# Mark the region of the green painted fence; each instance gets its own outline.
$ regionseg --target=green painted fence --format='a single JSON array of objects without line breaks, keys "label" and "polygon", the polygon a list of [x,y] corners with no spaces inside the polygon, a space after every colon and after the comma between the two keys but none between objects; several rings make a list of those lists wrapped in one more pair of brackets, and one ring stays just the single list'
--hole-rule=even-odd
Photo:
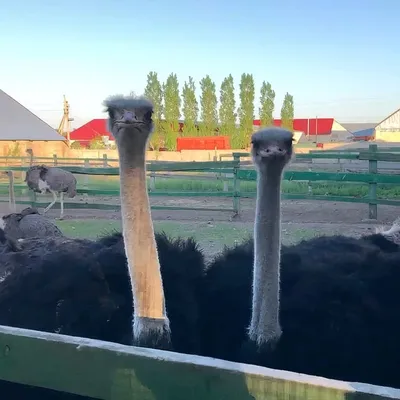
[{"label": "green painted fence", "polygon": [[1,350],[0,379],[7,381],[81,395],[103,400],[284,400],[369,400],[400,399],[400,390],[358,383],[350,383],[301,374],[224,361],[216,359],[143,348],[132,347],[86,339],[0,326],[0,344]]},{"label": "green painted fence", "polygon": [[[400,175],[379,173],[377,166],[379,161],[400,162],[400,154],[395,152],[380,151],[376,144],[372,144],[367,151],[336,153],[329,151],[321,151],[314,153],[296,155],[296,159],[328,159],[367,160],[369,165],[368,173],[321,172],[315,171],[293,171],[287,170],[284,175],[284,179],[288,181],[311,182],[321,182],[352,183],[368,185],[368,196],[355,197],[351,196],[325,195],[318,195],[303,193],[283,193],[283,199],[294,199],[317,200],[368,204],[369,218],[377,219],[378,204],[400,206],[400,200],[378,198],[377,193],[378,184],[395,185],[400,185]],[[192,191],[150,190],[148,194],[152,197],[162,196],[169,197],[220,197],[231,198],[233,207],[207,207],[155,206],[151,208],[162,210],[230,211],[236,214],[240,213],[240,198],[249,198],[257,196],[255,191],[249,192],[241,189],[241,182],[256,180],[256,172],[241,165],[241,158],[249,157],[249,153],[233,153],[233,161],[195,162],[149,162],[146,167],[154,179],[156,173],[167,172],[198,173],[198,176],[214,174],[213,178],[231,182],[232,190],[218,191]],[[119,176],[119,167],[98,167],[90,166],[91,159],[86,159],[83,165],[58,166],[79,175]],[[119,209],[118,205],[110,204],[75,202],[65,202],[66,209],[95,209],[112,210]],[[78,193],[84,193],[93,196],[118,196],[120,191],[85,186],[78,188]],[[44,201],[38,202],[37,196],[33,194],[30,199],[17,201],[18,204],[30,204],[40,207],[47,205]],[[0,169],[11,169],[15,171],[25,171],[28,166],[11,166],[9,167],[0,167]],[[26,187],[23,183],[14,187],[21,192]],[[7,184],[0,185],[0,190],[6,190]],[[98,162],[105,159],[92,159]],[[55,207],[59,207],[58,202]]]}]

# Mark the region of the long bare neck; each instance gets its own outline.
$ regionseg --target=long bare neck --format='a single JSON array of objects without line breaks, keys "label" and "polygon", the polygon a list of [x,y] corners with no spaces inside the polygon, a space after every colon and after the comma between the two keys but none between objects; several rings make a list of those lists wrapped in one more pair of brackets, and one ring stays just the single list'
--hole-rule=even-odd
[{"label": "long bare neck", "polygon": [[252,316],[249,331],[250,339],[260,345],[271,342],[275,342],[281,336],[281,329],[279,319],[280,263],[281,242],[280,238],[281,210],[280,206],[281,196],[281,181],[282,171],[272,170],[258,172],[257,183],[257,190],[256,211],[254,233],[254,259]]},{"label": "long bare neck", "polygon": [[140,321],[140,318],[148,318],[168,322],[165,309],[163,288],[157,249],[154,233],[146,182],[145,151],[140,149],[140,145],[135,144],[130,137],[119,144],[122,220],[125,249],[128,262],[133,292],[135,316],[134,320],[134,330],[139,328],[135,326],[136,320]]},{"label": "long bare neck", "polygon": [[14,176],[12,171],[10,171],[8,175],[9,179],[9,206],[12,212],[15,212],[16,210],[15,196],[14,183]]}]

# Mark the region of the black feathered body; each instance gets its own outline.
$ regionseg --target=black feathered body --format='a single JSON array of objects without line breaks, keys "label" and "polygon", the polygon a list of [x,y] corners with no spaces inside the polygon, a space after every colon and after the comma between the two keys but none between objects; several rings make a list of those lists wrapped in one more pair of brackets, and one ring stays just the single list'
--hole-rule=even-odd
[{"label": "black feathered body", "polygon": [[[83,239],[72,239],[61,237],[42,239],[26,239],[22,244],[23,250],[15,252],[0,253],[0,325],[4,325],[96,339],[125,344],[132,344],[132,330],[133,300],[122,235],[118,233],[94,241]],[[159,252],[166,303],[172,331],[172,345],[174,350],[185,353],[200,353],[198,323],[199,314],[197,298],[200,288],[204,270],[203,256],[193,240],[169,239],[165,234],[157,234],[156,239]]]},{"label": "black feathered body", "polygon": [[251,313],[253,254],[252,241],[227,250],[210,265],[204,282],[202,304],[202,331],[204,355],[337,379],[377,384],[400,388],[400,376],[397,369],[400,364],[400,248],[379,234],[367,237],[358,239],[341,236],[321,237],[301,242],[296,245],[282,248],[281,267],[281,299],[280,318],[283,334],[275,349],[265,349],[258,351],[247,340],[246,330],[249,325]]}]

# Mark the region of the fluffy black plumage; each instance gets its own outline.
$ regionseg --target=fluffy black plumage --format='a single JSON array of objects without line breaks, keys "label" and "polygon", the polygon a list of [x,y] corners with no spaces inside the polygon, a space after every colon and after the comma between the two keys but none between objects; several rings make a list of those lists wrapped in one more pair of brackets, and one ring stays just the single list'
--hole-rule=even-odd
[{"label": "fluffy black plumage", "polygon": [[[0,254],[0,262],[3,282],[0,286],[0,324],[4,325],[96,339],[126,344],[132,344],[132,296],[122,236],[119,232],[96,241],[63,238],[31,239],[24,240],[22,251]],[[156,240],[160,258],[162,276],[166,294],[166,303],[172,331],[172,342],[174,350],[185,353],[197,353],[199,340],[197,339],[198,313],[197,295],[204,271],[203,255],[193,240],[170,239],[164,234],[156,234]]]},{"label": "fluffy black plumage", "polygon": [[283,246],[281,261],[281,300],[280,317],[283,334],[275,349],[256,349],[247,339],[246,332],[251,316],[253,245],[251,241],[227,250],[213,261],[206,274],[202,299],[202,323],[203,353],[209,356],[348,381],[356,381],[400,388],[400,377],[397,370],[400,360],[400,343],[398,339],[400,334],[400,248],[382,235],[376,234],[357,239],[343,236],[319,237],[288,247]]},{"label": "fluffy black plumage", "polygon": [[[96,339],[130,345],[132,344],[132,326],[133,304],[131,286],[127,266],[122,235],[116,233],[94,241],[79,239],[58,238],[24,240],[22,251],[0,253],[0,271],[3,282],[0,286],[0,325],[4,325]],[[168,314],[170,320],[172,346],[175,351],[185,353],[199,353],[200,345],[198,334],[199,313],[197,298],[204,271],[203,255],[193,240],[170,239],[164,234],[156,234],[156,240],[159,253]]]}]

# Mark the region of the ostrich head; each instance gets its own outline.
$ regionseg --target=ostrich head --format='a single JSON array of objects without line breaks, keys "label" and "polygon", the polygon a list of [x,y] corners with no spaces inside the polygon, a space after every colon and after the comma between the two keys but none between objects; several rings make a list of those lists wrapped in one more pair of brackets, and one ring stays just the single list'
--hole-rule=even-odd
[{"label": "ostrich head", "polygon": [[134,141],[136,149],[138,154],[144,154],[142,149],[146,149],[147,142],[153,130],[153,120],[152,122],[153,107],[152,103],[148,100],[142,97],[135,98],[118,96],[119,97],[111,97],[104,102],[109,116],[109,128],[119,145],[128,145]]},{"label": "ostrich head", "polygon": [[255,166],[259,172],[266,172],[267,170],[282,171],[285,166],[289,163],[293,153],[293,133],[283,128],[275,127],[271,128],[267,128],[260,130],[253,134],[251,143],[252,143],[251,155]]}]

